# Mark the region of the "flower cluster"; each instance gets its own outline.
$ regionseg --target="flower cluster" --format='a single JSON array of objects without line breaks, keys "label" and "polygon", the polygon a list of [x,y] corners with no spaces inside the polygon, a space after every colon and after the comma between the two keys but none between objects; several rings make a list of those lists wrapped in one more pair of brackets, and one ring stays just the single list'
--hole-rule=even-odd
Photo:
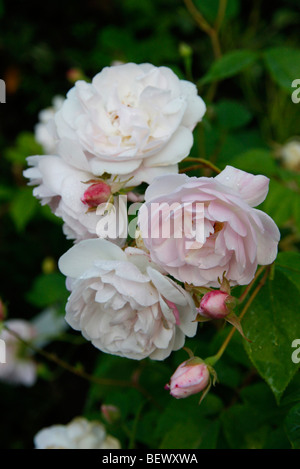
[{"label": "flower cluster", "polygon": [[105,68],[93,78],[91,84],[79,79],[63,101],[55,101],[53,110],[41,113],[41,121],[36,130],[36,136],[44,146],[46,155],[29,157],[28,162],[31,168],[25,171],[25,176],[30,179],[30,183],[37,186],[34,190],[34,195],[41,200],[41,204],[48,204],[54,213],[64,221],[64,231],[68,238],[78,241],[97,236],[96,226],[102,214],[97,214],[95,210],[88,210],[82,200],[89,185],[105,180],[110,185],[118,179],[126,186],[136,187],[142,182],[151,183],[154,178],[162,174],[177,173],[179,163],[188,155],[193,143],[193,129],[202,118],[206,110],[204,102],[197,94],[196,86],[190,82],[180,79],[167,67],[156,67],[152,65],[128,63]]},{"label": "flower cluster", "polygon": [[[59,260],[59,268],[67,277],[67,284],[70,294],[66,308],[66,321],[102,352],[138,360],[148,357],[163,361],[171,352],[184,346],[186,336],[195,337],[199,313],[206,317],[223,318],[228,315],[227,304],[231,298],[226,291],[214,296],[213,290],[199,305],[192,288],[217,288],[224,277],[230,286],[250,284],[258,265],[271,264],[275,259],[280,235],[277,227],[270,217],[256,208],[267,196],[269,180],[263,175],[252,175],[228,165],[217,177],[192,177],[178,173],[178,163],[188,156],[193,143],[193,130],[205,113],[205,105],[194,84],[180,79],[167,67],[128,63],[104,68],[90,83],[79,79],[46,123],[52,130],[53,141],[45,144],[45,154],[28,157],[29,168],[24,173],[34,187],[34,195],[64,221],[64,234],[76,243]],[[180,398],[207,387],[209,376],[205,366],[189,362],[189,368],[181,367],[169,386],[173,395]],[[128,241],[128,212],[122,196],[133,202],[140,201],[133,237]],[[198,381],[192,391],[177,391],[182,388],[181,376],[190,377]],[[116,234],[103,228],[116,223]],[[148,183],[146,191],[142,191],[141,183]]]}]

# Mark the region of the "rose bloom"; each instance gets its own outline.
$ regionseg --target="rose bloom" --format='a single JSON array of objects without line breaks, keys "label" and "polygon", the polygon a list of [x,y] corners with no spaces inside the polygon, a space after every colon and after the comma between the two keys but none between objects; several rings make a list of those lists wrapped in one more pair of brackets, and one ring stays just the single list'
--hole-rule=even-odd
[{"label": "rose bloom", "polygon": [[81,159],[85,161],[94,175],[99,176],[105,173],[122,175],[133,178],[129,185],[139,185],[142,181],[150,183],[155,176],[178,171],[177,163],[188,155],[193,143],[192,130],[202,118],[206,109],[204,102],[197,94],[197,88],[193,83],[180,79],[168,67],[156,67],[150,64],[140,64],[128,63],[105,68],[93,78],[91,84],[79,79],[69,92],[63,106],[54,116],[58,135],[66,144],[73,142],[77,145],[77,153],[81,152]]},{"label": "rose bloom", "polygon": [[119,440],[107,434],[104,426],[102,423],[95,421],[89,421],[82,417],[77,417],[68,424],[66,425],[54,425],[39,431],[34,438],[35,449],[119,449],[121,448]]},{"label": "rose bloom", "polygon": [[[262,211],[253,208],[264,200],[268,191],[269,178],[259,175],[255,176],[229,166],[215,178],[199,177],[189,177],[185,175],[168,175],[157,178],[148,188],[145,194],[145,204],[140,208],[138,222],[145,246],[149,250],[152,259],[178,280],[197,286],[219,287],[218,278],[222,278],[224,272],[232,285],[249,283],[253,278],[258,264],[265,265],[272,263],[276,257],[280,233],[274,221]],[[174,216],[179,213],[190,214],[191,223],[181,230],[175,229],[170,222],[172,212],[169,217],[160,217],[160,210],[150,208],[153,203],[164,204],[169,207],[176,202],[180,208],[176,210]],[[163,229],[170,223],[170,236],[163,237]],[[202,232],[202,242],[198,239],[197,231]],[[150,235],[155,228],[155,237]]]},{"label": "rose bloom", "polygon": [[54,120],[54,116],[57,111],[61,108],[65,98],[61,96],[55,96],[52,101],[52,106],[43,110],[39,114],[39,122],[35,126],[34,132],[35,134],[35,139],[43,148],[46,154],[55,154],[58,137]]},{"label": "rose bloom", "polygon": [[[40,200],[42,205],[48,204],[53,213],[64,221],[63,230],[68,239],[73,239],[77,242],[84,239],[95,238],[102,235],[97,228],[99,222],[109,221],[110,224],[114,224],[113,214],[118,220],[120,229],[115,231],[115,235],[112,241],[120,245],[125,243],[127,236],[127,207],[125,203],[116,196],[113,200],[114,211],[109,213],[105,213],[104,208],[110,196],[109,179],[103,186],[107,188],[102,197],[100,193],[94,202],[87,196],[88,192],[92,192],[91,187],[97,182],[94,175],[85,170],[81,170],[76,167],[77,157],[78,152],[73,148],[72,156],[70,156],[63,145],[59,145],[63,157],[55,156],[32,156],[27,158],[28,164],[32,167],[24,171],[24,176],[30,179],[29,185],[36,185],[33,191],[33,195]],[[75,166],[69,164],[69,157],[72,158],[72,162]],[[98,204],[102,206],[102,211],[97,209]]]},{"label": "rose bloom", "polygon": [[[37,368],[36,364],[31,356],[26,354],[26,350],[18,339],[18,338],[5,329],[3,329],[0,335],[0,339],[4,341],[5,345],[6,356],[5,359],[6,363],[0,363],[0,381],[15,385],[24,385],[29,387],[35,384],[37,375]],[[36,336],[37,332],[33,326],[27,321],[20,319],[12,319],[5,321],[5,325],[27,342],[33,340]]]},{"label": "rose bloom", "polygon": [[71,291],[66,308],[66,320],[71,327],[82,332],[83,336],[97,348],[107,353],[139,360],[148,357],[158,360],[162,360],[169,356],[172,350],[178,350],[183,346],[186,335],[192,337],[196,334],[197,323],[193,322],[196,315],[194,303],[190,295],[175,282],[158,271],[145,252],[136,248],[127,248],[125,251],[108,241],[100,239],[90,239],[77,244],[59,259],[59,269],[68,276],[67,283]]}]

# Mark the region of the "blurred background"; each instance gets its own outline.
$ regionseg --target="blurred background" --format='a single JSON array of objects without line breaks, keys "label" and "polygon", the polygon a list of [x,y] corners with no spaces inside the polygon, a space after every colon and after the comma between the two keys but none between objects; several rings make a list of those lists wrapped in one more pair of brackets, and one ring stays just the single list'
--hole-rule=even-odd
[{"label": "blurred background", "polygon": [[[281,250],[299,251],[300,242],[300,105],[292,101],[292,81],[300,78],[300,51],[299,46],[300,6],[298,0],[275,0],[271,3],[260,0],[197,0],[193,2],[180,0],[89,0],[82,2],[53,0],[49,2],[12,0],[0,0],[0,78],[6,82],[6,103],[0,106],[0,295],[8,318],[23,318],[31,320],[49,307],[62,317],[67,296],[64,277],[57,270],[57,259],[73,244],[63,236],[60,221],[35,199],[22,174],[26,166],[26,156],[44,153],[35,139],[34,131],[41,110],[52,106],[54,96],[64,96],[79,76],[90,79],[104,67],[119,61],[140,63],[144,62],[171,67],[179,77],[193,81],[208,106],[204,122],[195,129],[195,142],[191,156],[208,159],[222,169],[227,163],[253,173],[264,174],[272,179],[269,196],[262,208],[274,218],[282,233]],[[39,379],[34,387],[14,386],[0,382],[0,448],[32,448],[34,435],[40,428],[56,423],[68,423],[75,415],[100,416],[100,405],[104,402],[115,404],[120,408],[127,430],[120,426],[112,429],[126,447],[128,440],[137,447],[159,447],[169,419],[162,422],[156,435],[149,436],[149,430],[158,417],[156,406],[148,407],[135,389],[122,390],[114,388],[96,389],[86,381],[37,356]],[[214,421],[232,401],[232,393],[247,380],[260,386],[261,406],[274,399],[267,387],[254,372],[237,336],[231,350],[238,350],[239,360],[233,352],[224,358],[221,384],[207,404],[205,419],[211,430],[211,439],[202,445],[212,447],[291,447],[283,432],[281,414],[255,428],[244,429],[245,440],[239,441],[224,414],[222,429]],[[76,333],[66,329],[47,346],[48,351],[91,373],[96,368],[99,376],[126,377],[136,370],[137,364],[127,360],[103,356]],[[150,370],[145,384],[164,406],[169,396],[160,397],[171,372],[184,356],[179,352],[164,363],[140,364],[139,372],[145,367]],[[215,330],[213,325],[206,328],[198,348],[207,355]],[[145,413],[134,436],[130,433],[142,408]],[[188,403],[178,404],[180,411],[194,408],[195,402],[192,398]],[[192,175],[212,174],[198,170],[188,173]],[[188,447],[192,443],[179,441],[177,447]],[[183,416],[178,415],[178,426]],[[176,410],[173,402],[173,417]]]}]

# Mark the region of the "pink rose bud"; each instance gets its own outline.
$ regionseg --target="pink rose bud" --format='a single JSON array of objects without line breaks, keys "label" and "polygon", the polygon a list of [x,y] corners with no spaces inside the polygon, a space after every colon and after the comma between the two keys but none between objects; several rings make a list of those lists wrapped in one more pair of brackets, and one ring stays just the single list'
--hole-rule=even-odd
[{"label": "pink rose bud", "polygon": [[112,405],[107,405],[103,404],[102,406],[101,404],[101,412],[103,417],[106,421],[107,423],[112,424],[119,420],[120,418],[120,411],[116,406]]},{"label": "pink rose bud", "polygon": [[99,205],[103,203],[107,202],[111,194],[111,187],[107,184],[104,182],[100,181],[91,185],[84,193],[82,199],[81,199],[83,203],[89,206],[89,208],[95,208]]},{"label": "pink rose bud", "polygon": [[210,374],[207,366],[201,359],[197,358],[191,358],[180,365],[173,374],[170,379],[170,383],[165,386],[165,389],[169,389],[172,396],[178,399],[187,397],[205,390],[209,386],[210,382]]},{"label": "pink rose bud", "polygon": [[75,83],[76,81],[84,79],[84,77],[83,73],[80,69],[76,68],[72,68],[68,70],[66,74],[67,78],[71,83]]},{"label": "pink rose bud", "polygon": [[202,316],[212,319],[218,319],[226,317],[231,311],[227,304],[233,299],[228,293],[218,290],[208,292],[204,295],[197,310]]}]

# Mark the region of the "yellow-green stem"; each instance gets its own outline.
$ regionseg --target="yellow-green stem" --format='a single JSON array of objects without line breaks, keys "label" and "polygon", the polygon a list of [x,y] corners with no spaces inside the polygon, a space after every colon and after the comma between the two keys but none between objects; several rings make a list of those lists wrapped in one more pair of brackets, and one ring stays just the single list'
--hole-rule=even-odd
[{"label": "yellow-green stem", "polygon": [[[208,160],[200,158],[190,157],[188,157],[183,160],[185,162],[191,162],[198,163],[198,165],[201,165],[207,167],[211,169],[218,174],[221,173],[221,170],[215,165]],[[184,168],[181,169],[184,171]]]},{"label": "yellow-green stem", "polygon": [[[184,0],[187,9],[194,19],[197,24],[210,38],[215,58],[220,58],[222,54],[218,34],[218,29],[216,29],[209,24],[194,4],[192,0]],[[220,17],[217,25],[219,29],[219,23],[222,19],[224,4],[223,6],[224,0],[219,0],[222,1],[222,8],[220,4],[219,13]],[[226,1],[225,3],[225,9],[226,7]]]}]

